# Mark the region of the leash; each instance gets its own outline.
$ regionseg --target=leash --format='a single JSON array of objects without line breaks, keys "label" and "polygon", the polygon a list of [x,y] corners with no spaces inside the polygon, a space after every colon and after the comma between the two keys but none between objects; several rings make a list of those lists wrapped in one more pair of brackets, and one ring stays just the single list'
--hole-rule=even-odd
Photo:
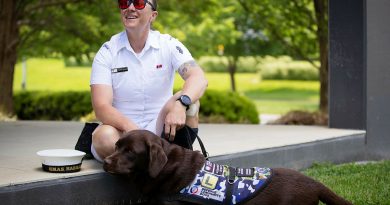
[{"label": "leash", "polygon": [[[196,132],[193,131],[193,129],[186,125],[181,129],[184,129],[186,133],[186,139],[188,146],[182,145],[181,146],[185,147],[185,148],[193,150],[192,141],[192,136],[195,136],[198,141],[199,144],[201,149],[202,153],[206,160],[209,160],[209,155],[205,148],[205,147],[201,139]],[[165,135],[163,130],[161,137],[165,138]],[[163,129],[164,130],[165,126],[164,124]],[[179,143],[178,145],[180,145]],[[185,141],[184,142],[185,144]]]},{"label": "leash", "polygon": [[193,150],[192,143],[190,137],[191,137],[191,133],[189,132],[191,132],[195,135],[198,142],[200,146],[202,153],[206,160],[209,160],[209,154],[206,150],[204,145],[201,139],[193,130],[189,131],[190,127],[186,126],[184,128],[186,129],[187,133],[187,141],[191,149],[192,150]]}]

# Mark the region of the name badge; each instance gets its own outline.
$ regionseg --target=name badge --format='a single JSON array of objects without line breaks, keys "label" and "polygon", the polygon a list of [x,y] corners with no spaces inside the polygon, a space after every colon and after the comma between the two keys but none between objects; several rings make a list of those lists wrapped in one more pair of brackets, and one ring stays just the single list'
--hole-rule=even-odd
[{"label": "name badge", "polygon": [[126,67],[121,67],[119,68],[115,68],[111,69],[112,74],[113,73],[126,72],[128,71],[128,68]]}]

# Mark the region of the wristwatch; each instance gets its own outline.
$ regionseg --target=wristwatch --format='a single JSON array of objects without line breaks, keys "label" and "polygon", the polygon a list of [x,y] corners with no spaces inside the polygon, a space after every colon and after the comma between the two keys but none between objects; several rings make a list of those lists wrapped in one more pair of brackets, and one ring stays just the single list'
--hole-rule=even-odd
[{"label": "wristwatch", "polygon": [[188,110],[190,105],[192,104],[190,97],[186,95],[181,95],[178,100],[179,101],[180,101],[182,105],[186,107],[186,110]]}]

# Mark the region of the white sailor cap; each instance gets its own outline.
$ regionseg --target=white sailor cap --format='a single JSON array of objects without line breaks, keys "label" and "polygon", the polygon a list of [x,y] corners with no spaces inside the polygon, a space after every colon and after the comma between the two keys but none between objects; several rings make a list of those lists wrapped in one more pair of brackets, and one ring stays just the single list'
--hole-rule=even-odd
[{"label": "white sailor cap", "polygon": [[86,153],[77,150],[67,149],[50,149],[48,150],[42,150],[37,152],[37,155],[40,156],[42,163],[42,167],[44,171],[58,173],[66,173],[77,172],[81,170],[81,168],[82,160]]}]

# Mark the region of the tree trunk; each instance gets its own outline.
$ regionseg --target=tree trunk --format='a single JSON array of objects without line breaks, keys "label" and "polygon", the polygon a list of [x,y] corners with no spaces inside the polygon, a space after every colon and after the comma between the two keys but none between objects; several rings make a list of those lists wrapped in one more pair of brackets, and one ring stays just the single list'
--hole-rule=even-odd
[{"label": "tree trunk", "polygon": [[328,113],[328,20],[327,16],[328,10],[328,0],[314,0],[315,11],[318,28],[317,31],[318,41],[320,52],[320,64],[321,62],[319,74],[320,84],[320,103],[319,108],[321,112]]},{"label": "tree trunk", "polygon": [[17,57],[17,48],[19,41],[19,31],[17,22],[18,12],[16,11],[16,7],[17,1],[13,0],[0,0],[0,65],[0,112],[7,115],[13,114],[13,90],[14,68],[16,63]]},{"label": "tree trunk", "polygon": [[228,69],[230,77],[231,83],[231,89],[234,93],[236,91],[235,74],[235,73],[237,69],[237,65],[238,57],[234,57],[236,56],[232,57],[228,57]]},{"label": "tree trunk", "polygon": [[320,74],[320,103],[319,108],[321,112],[326,113],[328,112],[328,85],[329,87],[328,78],[328,52],[326,48],[326,51],[321,51],[321,57],[320,55],[321,61]]}]

